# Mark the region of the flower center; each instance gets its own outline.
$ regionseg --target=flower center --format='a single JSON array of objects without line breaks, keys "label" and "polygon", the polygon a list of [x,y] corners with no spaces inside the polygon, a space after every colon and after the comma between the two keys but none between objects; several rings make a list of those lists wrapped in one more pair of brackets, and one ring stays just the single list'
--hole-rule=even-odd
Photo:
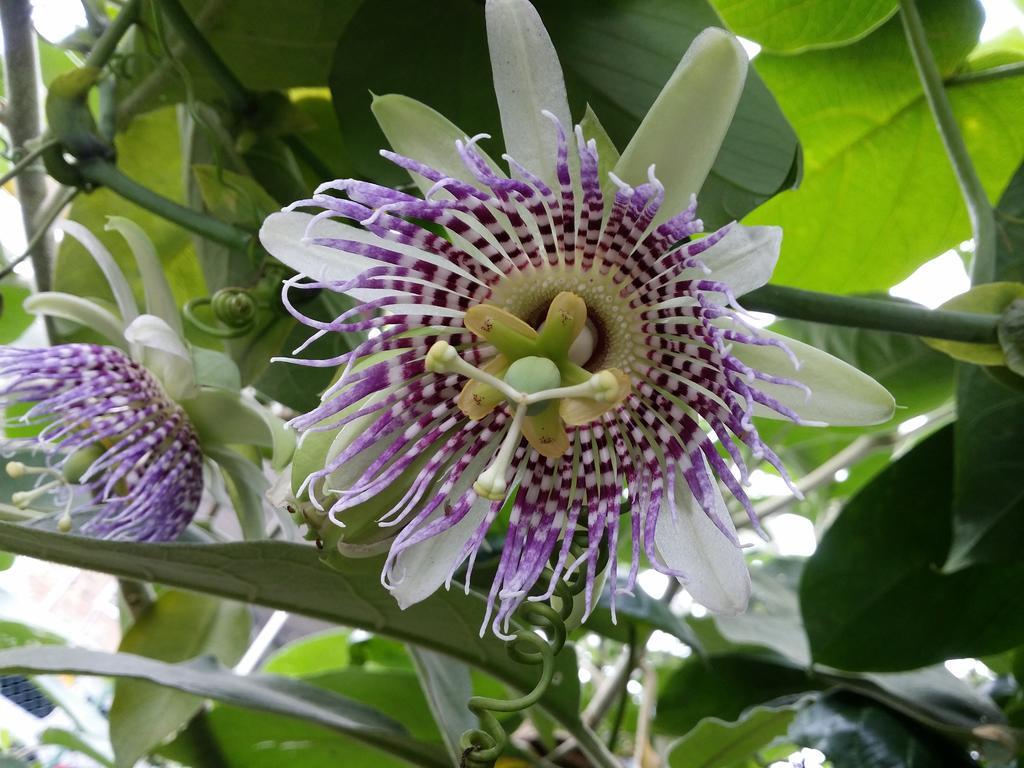
[{"label": "flower center", "polygon": [[479,304],[466,311],[465,327],[496,350],[497,354],[479,368],[462,359],[454,347],[440,340],[430,348],[426,360],[427,370],[440,373],[456,372],[469,378],[458,397],[458,406],[471,420],[481,419],[506,402],[514,414],[494,462],[483,472],[474,487],[480,495],[497,501],[505,497],[507,470],[522,436],[541,454],[551,459],[564,455],[571,445],[565,428],[590,423],[609,410],[618,406],[630,392],[630,379],[621,369],[611,368],[592,373],[578,363],[591,357],[597,340],[592,325],[588,328],[586,304],[578,295],[564,291],[553,297],[539,331],[506,310],[490,304]]}]

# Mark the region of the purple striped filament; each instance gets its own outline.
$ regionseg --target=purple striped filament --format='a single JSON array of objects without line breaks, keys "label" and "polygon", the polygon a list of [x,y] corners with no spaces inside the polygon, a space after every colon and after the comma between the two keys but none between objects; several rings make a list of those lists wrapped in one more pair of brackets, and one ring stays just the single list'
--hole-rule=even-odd
[{"label": "purple striped filament", "polygon": [[[328,360],[289,359],[303,365],[342,367],[341,376],[316,409],[291,422],[298,431],[342,431],[323,467],[305,479],[312,501],[343,526],[346,512],[388,491],[393,502],[380,510],[379,525],[395,531],[382,578],[404,605],[427,596],[408,584],[436,577],[436,557],[443,553],[442,582],[474,556],[503,509],[508,513],[508,530],[488,602],[493,630],[502,635],[514,610],[525,600],[550,562],[557,577],[586,568],[586,610],[593,608],[600,546],[607,546],[613,574],[619,536],[631,536],[632,552],[624,590],[634,589],[643,552],[655,569],[682,578],[659,554],[654,537],[660,519],[677,516],[677,492],[685,488],[726,539],[740,546],[721,500],[719,482],[741,503],[758,527],[743,484],[747,476],[744,453],[786,472],[751,422],[755,405],[797,422],[797,414],[759,388],[760,381],[802,388],[801,384],[752,369],[732,352],[739,345],[782,346],[744,324],[729,287],[716,279],[700,259],[723,241],[730,227],[703,236],[695,204],[652,227],[665,193],[652,168],[648,182],[632,188],[618,180],[613,200],[602,194],[596,146],[576,130],[579,170],[575,185],[566,134],[558,124],[557,189],[511,159],[512,178],[499,175],[476,148],[476,138],[456,145],[472,184],[390,151],[383,156],[434,184],[425,198],[351,178],[326,184],[311,198],[292,205],[320,209],[308,222],[309,244],[333,249],[363,266],[352,280],[309,274],[288,282],[283,298],[292,313],[316,333],[368,332],[368,339],[348,354]],[[289,300],[297,289],[348,292],[363,303],[329,322],[309,319]],[[315,236],[326,218],[366,229],[335,227],[338,237]],[[569,552],[575,532],[585,532],[586,552],[575,560]],[[560,317],[572,331],[551,330]]]},{"label": "purple striped filament", "polygon": [[37,490],[25,493],[15,501],[29,502],[51,488],[66,505],[64,525],[70,524],[71,483],[82,484],[90,498],[83,509],[95,512],[80,532],[102,538],[141,541],[175,540],[195,515],[203,489],[202,457],[196,432],[183,409],[171,400],[152,374],[116,347],[87,344],[65,344],[43,349],[0,348],[0,406],[28,405],[25,415],[16,420],[8,418],[8,426],[40,425],[37,437],[8,439],[4,449],[35,449],[46,453],[46,468],[33,469],[17,463],[7,469],[11,474],[28,472],[41,475]]}]

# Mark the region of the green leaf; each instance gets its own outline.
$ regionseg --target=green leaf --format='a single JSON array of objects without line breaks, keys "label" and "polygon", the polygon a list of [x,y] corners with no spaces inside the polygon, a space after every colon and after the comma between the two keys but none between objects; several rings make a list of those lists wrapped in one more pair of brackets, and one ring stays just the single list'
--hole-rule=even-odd
[{"label": "green leaf", "polygon": [[[778,283],[841,293],[885,290],[911,273],[916,267],[971,236],[964,204],[921,89],[898,17],[892,19],[862,41],[845,47],[790,56],[760,54],[755,65],[798,133],[804,150],[805,172],[801,187],[778,195],[749,217],[749,224],[780,224],[785,232],[781,258],[773,279]],[[1024,154],[1024,100],[1019,99],[1019,83],[1012,78],[954,85],[947,90],[975,166],[986,190],[994,199],[1006,185]],[[975,2],[937,0],[921,4],[921,13],[942,75],[956,72],[976,42],[983,15]]]},{"label": "green leaf", "polygon": [[[493,138],[481,147],[496,157],[502,144],[498,111],[491,80],[482,5],[468,0],[426,4],[412,0],[394,0],[388,4],[365,3],[339,39],[330,83],[335,107],[354,164],[360,173],[385,183],[406,183],[406,173],[383,160],[376,152],[387,143],[370,114],[371,94],[399,93],[425,102],[468,133],[488,132]],[[706,2],[699,0],[639,0],[630,3],[594,4],[579,0],[535,3],[553,41],[563,67],[574,119],[584,119],[586,103],[592,106],[612,142],[624,148],[696,34],[721,23]],[[700,215],[710,227],[742,216],[789,182],[797,151],[796,139],[761,79],[751,72],[735,118],[701,197]],[[445,46],[423,46],[424,34],[443,36]],[[437,88],[436,72],[445,72],[445,88]]]},{"label": "green leaf", "polygon": [[[128,202],[107,189],[99,189],[89,194],[78,196],[69,211],[68,218],[85,226],[108,248],[132,285],[137,301],[144,296],[134,257],[121,234],[105,230],[109,215],[123,216],[141,227],[154,244],[177,303],[182,306],[191,297],[206,295],[205,283],[190,244],[190,236],[187,231],[132,203]],[[116,140],[119,169],[155,192],[179,202],[183,200],[182,172],[175,109],[167,108],[139,117]],[[81,296],[111,299],[112,295],[99,267],[74,238],[66,237],[61,242],[55,265],[55,290]]]},{"label": "green leaf", "polygon": [[[201,32],[227,66],[251,90],[262,91],[325,85],[335,41],[362,0],[310,0],[293,6],[270,0],[225,0],[212,4],[202,0],[184,0],[183,4]],[[160,42],[152,15],[159,2],[146,2],[143,15],[144,23],[137,26],[131,57],[133,64],[119,80],[119,115],[122,119],[159,106],[185,100],[185,89],[173,62],[169,60]],[[223,101],[223,93],[206,69],[187,47],[182,45],[165,20],[164,25],[175,57],[185,65],[197,99]]]},{"label": "green leaf", "polygon": [[[250,613],[246,606],[193,593],[170,590],[163,593],[124,635],[119,648],[121,652],[168,662],[180,662],[199,656],[211,656],[229,667],[240,659],[248,645],[251,627]],[[202,700],[166,687],[157,687],[138,680],[126,679],[116,681],[114,698],[110,713],[110,736],[118,767],[128,768],[186,724],[202,706]]]},{"label": "green leaf", "polygon": [[413,659],[423,692],[426,696],[434,719],[442,735],[450,756],[457,762],[461,758],[460,737],[465,731],[478,727],[477,720],[467,707],[467,703],[473,692],[472,678],[468,666],[432,651],[410,647],[410,653]]},{"label": "green leaf", "polygon": [[1017,282],[1024,282],[1024,165],[1021,165],[1003,194],[995,211],[996,224],[998,229],[996,263],[996,274],[999,279]]},{"label": "green leaf", "polygon": [[291,677],[300,677],[320,674],[347,666],[349,662],[349,650],[348,631],[331,629],[290,643],[273,654],[263,664],[262,671]]},{"label": "green leaf", "polygon": [[[968,291],[951,299],[940,306],[941,310],[957,311],[1003,315],[1014,301],[1024,298],[1024,283],[994,282],[975,286]],[[925,339],[926,343],[958,360],[980,365],[1001,366],[1006,364],[1006,359],[1000,343],[982,344],[975,344],[937,339]]]},{"label": "green leaf", "polygon": [[746,711],[734,723],[715,718],[708,718],[699,722],[695,728],[669,748],[668,761],[670,768],[729,768],[750,758],[775,739],[785,734],[799,707],[794,705],[759,706]]},{"label": "green leaf", "polygon": [[689,732],[703,719],[711,717],[730,722],[738,719],[743,711],[750,707],[772,701],[792,701],[800,695],[821,688],[822,683],[813,679],[808,672],[788,663],[736,653],[712,656],[705,660],[691,659],[683,663],[666,681],[660,690],[654,726],[662,734],[683,735]]},{"label": "green leaf", "polygon": [[192,168],[205,208],[216,217],[234,224],[253,229],[257,228],[266,216],[278,210],[281,206],[252,178],[214,165],[196,164]]},{"label": "green leaf", "polygon": [[67,641],[62,637],[56,634],[32,625],[16,621],[0,620],[0,649],[25,645],[54,644],[63,644]]},{"label": "green leaf", "polygon": [[956,571],[969,566],[993,562],[1020,562],[1021,548],[1024,544],[1024,492],[1020,480],[1024,467],[1024,455],[1020,450],[1024,436],[1024,392],[1010,389],[995,381],[982,369],[972,366],[961,366],[958,387],[958,420],[955,427],[955,473],[953,495],[953,541],[945,571]]},{"label": "green leaf", "polygon": [[40,744],[54,745],[83,754],[103,766],[114,768],[115,764],[109,757],[92,744],[81,734],[58,728],[47,728],[39,736]]},{"label": "green leaf", "polygon": [[896,12],[897,0],[820,0],[810,8],[801,0],[764,0],[754,3],[743,0],[712,0],[714,6],[725,22],[734,33],[757,43],[767,52],[796,53],[809,49],[831,47],[856,41],[875,29]]},{"label": "green leaf", "polygon": [[144,680],[191,694],[241,706],[296,718],[326,727],[419,765],[441,767],[448,765],[436,749],[415,740],[395,721],[366,706],[339,695],[296,680],[260,675],[241,677],[226,671],[215,662],[205,657],[185,663],[169,664],[125,653],[108,654],[80,649],[40,647],[0,651],[0,669],[27,674],[51,674],[55,673],[97,675]]},{"label": "green leaf", "polygon": [[938,572],[948,553],[951,540],[953,453],[952,428],[934,434],[881,473],[849,503],[823,537],[804,570],[800,591],[802,613],[815,662],[850,670],[908,670],[950,658],[974,657],[1007,650],[1024,642],[1024,564],[1018,560],[1009,564],[973,566],[949,575]]},{"label": "green leaf", "polygon": [[4,571],[11,567],[14,562],[14,555],[4,552],[0,551],[0,571]]},{"label": "green leaf", "polygon": [[31,293],[30,289],[10,282],[0,285],[0,344],[9,344],[16,341],[30,326],[34,317],[23,309],[22,303]]},{"label": "green leaf", "polygon": [[977,764],[962,749],[885,709],[870,703],[855,695],[841,692],[830,692],[796,716],[789,733],[790,739],[801,745],[818,749],[827,754],[834,768],[862,768],[869,765],[890,768],[969,768]]},{"label": "green leaf", "polygon": [[[346,626],[362,628],[437,651],[475,666],[520,691],[532,690],[537,678],[537,668],[517,663],[505,654],[504,644],[489,633],[479,636],[485,610],[485,600],[478,594],[463,595],[461,590],[441,591],[427,600],[403,611],[380,583],[380,559],[346,560],[339,564],[341,571],[321,565],[314,547],[278,542],[253,542],[215,545],[143,544],[94,540],[0,523],[0,547],[8,551],[146,581],[151,581],[309,615]],[[560,656],[565,670],[541,700],[541,705],[570,729],[578,723],[579,688],[573,651],[568,647]]]}]

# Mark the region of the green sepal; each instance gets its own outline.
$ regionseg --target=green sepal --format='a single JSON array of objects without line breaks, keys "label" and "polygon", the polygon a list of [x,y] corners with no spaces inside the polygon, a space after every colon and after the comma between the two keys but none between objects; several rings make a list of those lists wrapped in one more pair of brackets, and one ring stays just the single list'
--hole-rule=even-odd
[{"label": "green sepal", "polygon": [[[1024,298],[1024,283],[1006,282],[995,282],[978,285],[939,306],[939,310],[995,314],[1002,315],[1008,312],[1012,304]],[[1006,366],[1008,361],[1001,343],[982,344],[923,338],[928,345],[943,352],[957,360],[985,366]]]}]

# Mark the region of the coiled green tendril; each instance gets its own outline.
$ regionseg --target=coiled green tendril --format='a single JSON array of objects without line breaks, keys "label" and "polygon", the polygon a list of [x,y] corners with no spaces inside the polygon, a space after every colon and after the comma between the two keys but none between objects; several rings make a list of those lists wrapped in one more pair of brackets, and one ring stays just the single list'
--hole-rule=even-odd
[{"label": "coiled green tendril", "polygon": [[[552,603],[557,597],[558,609],[538,602],[525,601],[517,610],[514,616],[518,623],[528,625],[516,631],[511,639],[506,642],[506,653],[516,662],[541,666],[540,678],[533,690],[520,697],[507,700],[476,696],[470,698],[466,705],[479,719],[479,727],[465,731],[460,740],[460,768],[490,768],[502,754],[508,742],[508,735],[493,713],[509,713],[521,711],[537,703],[543,697],[552,681],[554,673],[555,657],[564,647],[567,636],[566,620],[573,614],[574,600],[586,587],[586,570],[581,568],[556,583]],[[603,546],[599,552],[596,571],[602,571],[609,555]],[[570,550],[574,560],[586,549],[581,542],[575,539]],[[554,574],[549,566],[538,581],[538,585],[549,583]],[[534,630],[541,629],[547,639]]]},{"label": "coiled green tendril", "polygon": [[[247,289],[232,287],[219,290],[211,297],[201,297],[190,300],[183,308],[183,312],[188,322],[203,332],[219,338],[237,338],[248,334],[253,330],[258,306],[256,299]],[[216,326],[204,320],[199,315],[199,309],[207,308],[217,322]]]}]

